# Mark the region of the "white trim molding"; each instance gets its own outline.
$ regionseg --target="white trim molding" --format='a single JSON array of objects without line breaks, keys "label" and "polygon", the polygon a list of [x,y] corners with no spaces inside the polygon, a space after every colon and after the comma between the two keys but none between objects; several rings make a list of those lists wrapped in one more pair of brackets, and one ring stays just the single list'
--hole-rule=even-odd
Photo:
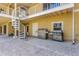
[{"label": "white trim molding", "polygon": [[51,22],[51,31],[53,31],[53,24],[56,23],[62,23],[62,30],[64,30],[64,22],[62,21],[53,21],[55,22]]}]

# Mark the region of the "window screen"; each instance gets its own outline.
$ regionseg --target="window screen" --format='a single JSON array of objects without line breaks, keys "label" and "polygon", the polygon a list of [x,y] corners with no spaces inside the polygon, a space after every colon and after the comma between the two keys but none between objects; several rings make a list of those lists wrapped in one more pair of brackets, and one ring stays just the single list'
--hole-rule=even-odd
[{"label": "window screen", "polygon": [[53,28],[55,30],[62,30],[62,23],[54,23]]}]

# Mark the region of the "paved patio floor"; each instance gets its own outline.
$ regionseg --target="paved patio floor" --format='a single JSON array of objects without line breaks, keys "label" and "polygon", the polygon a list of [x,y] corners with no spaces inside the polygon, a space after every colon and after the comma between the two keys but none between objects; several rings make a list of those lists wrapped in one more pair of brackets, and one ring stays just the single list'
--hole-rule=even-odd
[{"label": "paved patio floor", "polygon": [[46,40],[34,38],[22,39],[14,39],[11,37],[0,36],[0,55],[3,56],[79,56],[79,44],[74,45],[73,46],[71,42],[58,42],[50,40]]}]

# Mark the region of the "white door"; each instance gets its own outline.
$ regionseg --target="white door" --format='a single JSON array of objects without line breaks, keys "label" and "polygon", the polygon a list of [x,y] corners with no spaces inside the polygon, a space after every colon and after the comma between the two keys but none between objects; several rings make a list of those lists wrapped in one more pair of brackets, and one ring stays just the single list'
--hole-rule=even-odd
[{"label": "white door", "polygon": [[34,37],[38,36],[38,23],[33,23],[32,26],[32,36],[36,36]]}]

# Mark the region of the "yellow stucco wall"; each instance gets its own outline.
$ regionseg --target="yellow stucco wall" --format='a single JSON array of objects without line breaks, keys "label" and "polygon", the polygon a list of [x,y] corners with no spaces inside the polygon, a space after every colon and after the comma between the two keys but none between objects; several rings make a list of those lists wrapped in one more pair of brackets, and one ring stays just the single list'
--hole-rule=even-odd
[{"label": "yellow stucco wall", "polygon": [[[38,27],[41,28],[48,28],[46,29],[51,30],[52,29],[51,24],[53,22],[57,22],[55,21],[59,22],[57,21],[63,21],[64,25],[64,38],[67,40],[71,40],[72,38],[72,14],[70,13],[66,13],[58,15],[54,16],[52,15],[48,16],[50,15],[46,16],[43,16],[35,18],[29,19],[31,21],[28,21],[29,25],[29,31],[31,36],[32,34],[32,23],[38,23]],[[26,21],[26,23],[27,23],[27,22]]]},{"label": "yellow stucco wall", "polygon": [[75,3],[74,5],[75,7],[73,8],[78,9],[79,9],[79,3]]},{"label": "yellow stucco wall", "polygon": [[79,15],[78,17],[79,13],[79,12],[76,12],[75,15],[75,37],[78,41],[79,39]]},{"label": "yellow stucco wall", "polygon": [[29,15],[33,14],[37,12],[41,12],[43,9],[43,5],[44,4],[40,3],[38,4],[37,4],[29,8],[28,11]]},{"label": "yellow stucco wall", "polygon": [[[75,12],[75,17],[74,15],[75,21],[75,39],[79,41],[79,12]],[[75,6],[75,10],[78,10],[79,8],[79,3],[76,3]]]}]

